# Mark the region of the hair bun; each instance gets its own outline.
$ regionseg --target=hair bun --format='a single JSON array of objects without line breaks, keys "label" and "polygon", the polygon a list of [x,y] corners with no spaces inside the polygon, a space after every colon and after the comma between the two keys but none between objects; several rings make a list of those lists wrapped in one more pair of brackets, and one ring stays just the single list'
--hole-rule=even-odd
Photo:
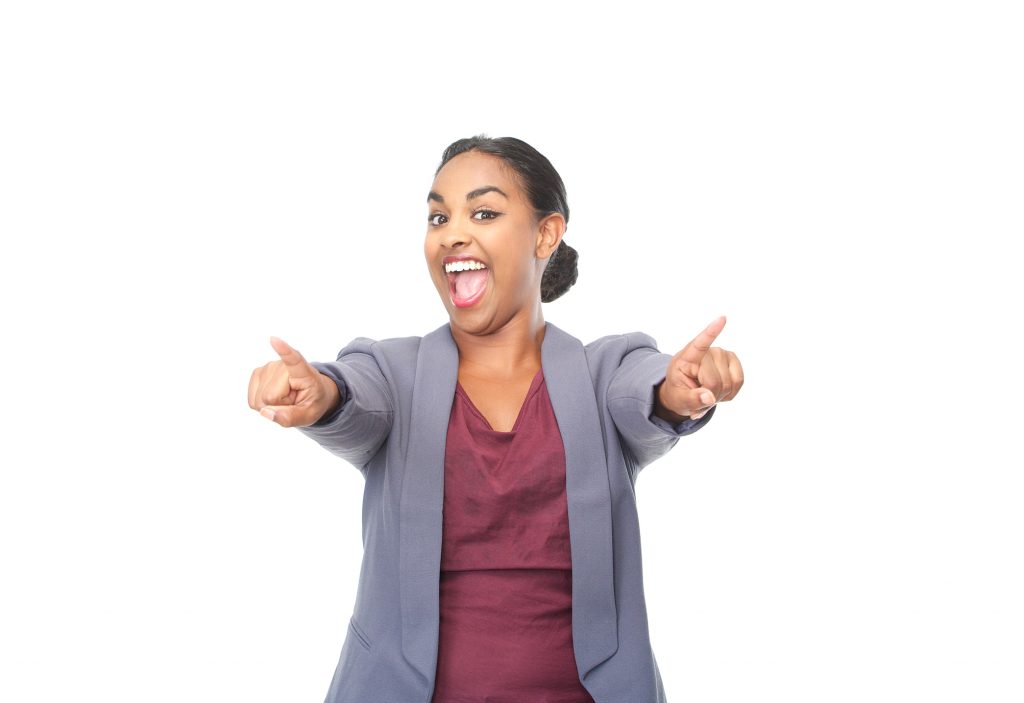
[{"label": "hair bun", "polygon": [[565,293],[576,283],[578,276],[578,252],[572,247],[568,245],[563,237],[548,263],[543,275],[541,285],[541,302],[550,302],[558,298]]}]

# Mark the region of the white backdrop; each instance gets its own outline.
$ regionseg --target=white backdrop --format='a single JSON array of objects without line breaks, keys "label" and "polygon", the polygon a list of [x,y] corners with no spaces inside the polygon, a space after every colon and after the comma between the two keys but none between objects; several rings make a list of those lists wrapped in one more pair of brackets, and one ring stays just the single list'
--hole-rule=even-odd
[{"label": "white backdrop", "polygon": [[248,408],[245,391],[253,369],[275,358],[268,337],[280,336],[313,360],[331,360],[351,338],[423,335],[448,319],[425,269],[426,194],[445,145],[475,133],[523,138],[550,158],[567,184],[571,214],[565,239],[580,252],[580,281],[564,298],[545,306],[545,318],[587,342],[604,334],[643,330],[672,354],[720,313],[729,317],[717,344],[739,354],[747,379],[740,395],[638,477],[649,625],[670,702],[1021,701],[1024,697],[1024,586],[1020,408],[1022,185],[1021,23],[1008,2],[709,3],[604,5],[433,3],[410,6],[206,1],[167,3],[7,3],[0,12],[0,146],[4,399],[2,413],[0,699],[7,701],[322,701],[340,651],[359,573],[361,477],[354,468]]}]

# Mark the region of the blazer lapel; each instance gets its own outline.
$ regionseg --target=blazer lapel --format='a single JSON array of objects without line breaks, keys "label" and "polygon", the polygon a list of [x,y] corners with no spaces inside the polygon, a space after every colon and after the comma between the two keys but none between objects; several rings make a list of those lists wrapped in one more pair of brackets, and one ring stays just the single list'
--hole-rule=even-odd
[{"label": "blazer lapel", "polygon": [[[607,463],[597,403],[582,342],[548,322],[542,346],[542,370],[565,449],[567,498],[572,561],[573,643],[580,678],[617,651],[617,615],[614,593],[611,503]],[[399,561],[403,653],[428,682],[435,679],[439,628],[439,586],[446,435],[458,372],[459,352],[447,323],[422,338],[417,356],[409,434],[401,492]]]},{"label": "blazer lapel", "polygon": [[458,370],[458,349],[451,335],[450,326],[446,324],[421,338],[415,372],[409,434],[401,492],[399,561],[400,595],[402,615],[402,644],[404,655],[420,672],[428,683],[435,678],[439,628],[439,591],[445,447],[450,412],[454,397]]},{"label": "blazer lapel", "polygon": [[572,560],[573,642],[578,671],[581,679],[592,669],[615,653],[618,646],[617,627],[618,620],[614,592],[611,502],[608,469],[597,403],[583,345],[579,340],[548,322],[542,346],[542,369],[564,446],[566,465],[566,484]]}]

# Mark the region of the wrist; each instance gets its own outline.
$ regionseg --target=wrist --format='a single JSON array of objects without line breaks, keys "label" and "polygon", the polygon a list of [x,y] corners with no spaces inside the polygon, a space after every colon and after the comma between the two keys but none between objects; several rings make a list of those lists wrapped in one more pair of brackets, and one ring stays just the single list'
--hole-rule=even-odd
[{"label": "wrist", "polygon": [[329,376],[319,371],[319,381],[327,399],[327,409],[320,417],[325,417],[336,411],[341,402],[341,394],[337,382]]},{"label": "wrist", "polygon": [[681,415],[667,408],[662,401],[661,394],[661,389],[663,381],[655,387],[654,400],[654,414],[669,423],[677,424],[691,418],[686,415]]}]

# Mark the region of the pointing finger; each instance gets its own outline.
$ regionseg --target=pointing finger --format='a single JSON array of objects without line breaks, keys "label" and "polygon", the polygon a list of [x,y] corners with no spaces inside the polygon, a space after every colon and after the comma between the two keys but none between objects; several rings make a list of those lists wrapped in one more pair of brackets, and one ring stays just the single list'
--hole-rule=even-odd
[{"label": "pointing finger", "polygon": [[702,359],[711,347],[713,343],[724,327],[727,318],[723,315],[714,320],[685,347],[680,354],[680,358],[685,361],[700,365]]},{"label": "pointing finger", "polygon": [[273,348],[279,355],[281,359],[287,368],[289,376],[293,378],[300,378],[310,376],[310,367],[308,363],[300,353],[278,337],[271,336],[270,340]]}]

